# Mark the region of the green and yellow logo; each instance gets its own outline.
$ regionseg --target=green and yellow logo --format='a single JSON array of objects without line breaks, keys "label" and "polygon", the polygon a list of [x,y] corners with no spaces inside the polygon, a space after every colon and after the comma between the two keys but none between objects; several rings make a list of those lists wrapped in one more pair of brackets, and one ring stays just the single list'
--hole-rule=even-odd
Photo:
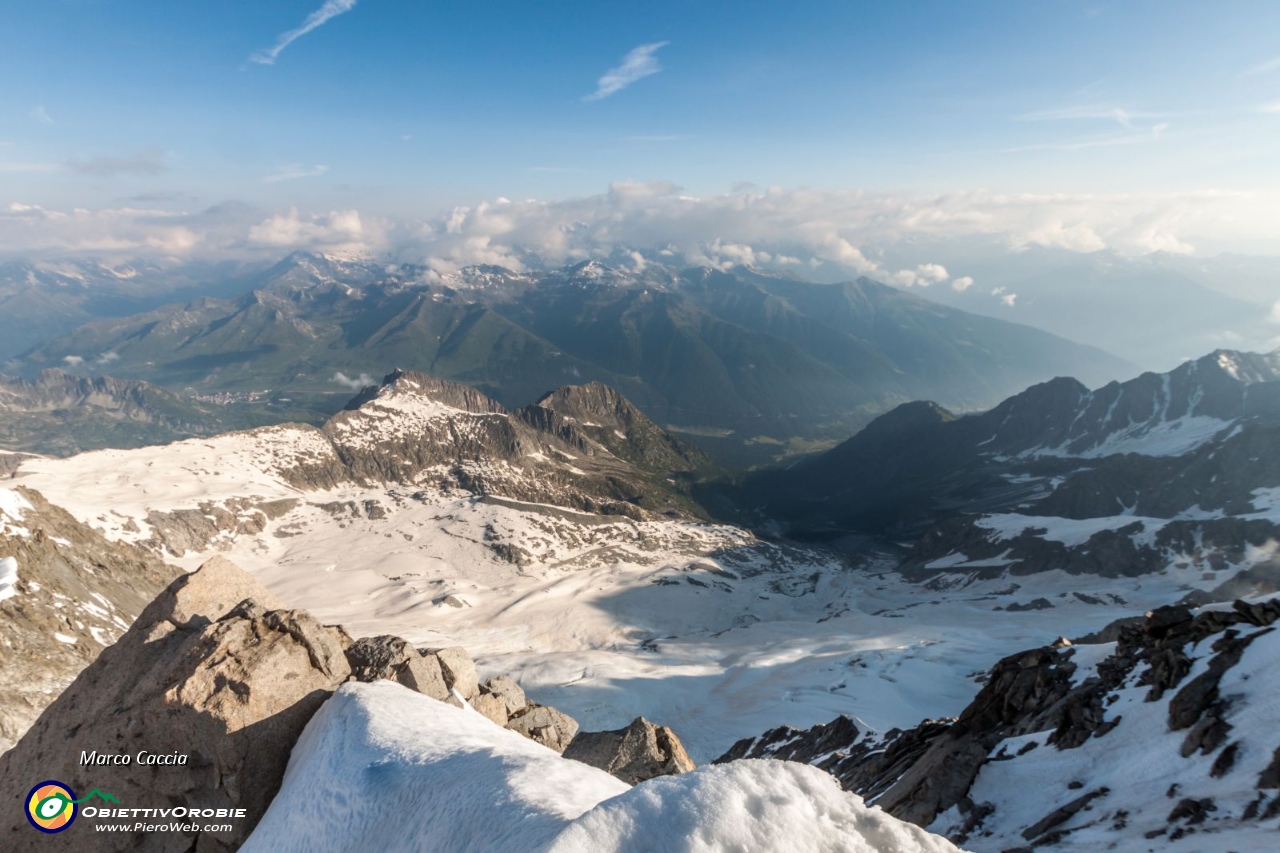
[{"label": "green and yellow logo", "polygon": [[78,812],[77,805],[90,801],[96,797],[108,803],[119,803],[118,798],[95,788],[85,797],[77,799],[69,787],[55,780],[48,780],[33,787],[27,798],[26,812],[28,820],[36,829],[46,833],[58,833],[68,828],[74,821]]}]

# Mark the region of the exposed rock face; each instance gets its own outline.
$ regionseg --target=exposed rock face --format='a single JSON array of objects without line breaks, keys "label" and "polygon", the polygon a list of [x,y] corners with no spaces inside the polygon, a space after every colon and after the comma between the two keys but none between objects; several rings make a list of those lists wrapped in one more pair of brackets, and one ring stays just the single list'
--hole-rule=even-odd
[{"label": "exposed rock face", "polygon": [[[116,796],[122,807],[157,808],[178,805],[203,808],[246,809],[247,817],[229,821],[234,829],[219,833],[117,833],[77,832],[77,850],[234,851],[260,818],[281,782],[290,747],[314,711],[351,674],[343,649],[348,641],[343,631],[322,626],[305,612],[286,610],[255,579],[218,557],[196,572],[179,578],[148,606],[121,640],[100,655],[48,709],[20,742],[0,759],[0,786],[15,798],[40,779],[56,778],[79,792],[96,788]],[[29,829],[16,802],[0,834],[5,850],[47,850],[45,838]],[[129,765],[81,766],[82,753],[134,756]],[[140,753],[188,756],[182,766],[150,765],[139,760]]]},{"label": "exposed rock face", "polygon": [[354,678],[359,681],[370,682],[382,679],[395,681],[415,691],[439,700],[445,700],[449,695],[449,686],[438,657],[421,653],[404,640],[389,636],[358,639],[347,649],[347,657]]},{"label": "exposed rock face", "polygon": [[[1274,729],[1258,725],[1259,714],[1280,687],[1268,657],[1276,652],[1274,623],[1280,619],[1280,598],[1260,603],[1236,602],[1233,608],[1193,612],[1183,605],[1158,608],[1136,624],[1126,620],[1106,629],[1118,637],[1110,654],[1086,653],[1094,662],[1082,676],[1075,658],[1090,646],[1059,644],[1014,655],[999,662],[976,698],[955,721],[928,721],[909,731],[894,730],[879,736],[861,730],[847,716],[803,732],[783,727],[737,744],[717,762],[766,757],[808,762],[832,772],[846,788],[873,800],[892,814],[942,833],[979,851],[1051,847],[1088,830],[1097,844],[1137,836],[1181,838],[1209,819],[1221,823],[1214,831],[1240,833],[1239,849],[1280,815],[1280,797],[1268,793],[1280,785]],[[1107,767],[1148,766],[1164,768],[1148,786],[1159,783],[1183,799],[1170,813],[1162,787],[1153,799],[1132,782],[1122,790],[1111,775],[1057,779],[1028,767],[1047,751],[1084,750],[1082,768],[1094,760]],[[1016,762],[1012,788],[1001,787],[1006,762]],[[1044,785],[1030,791],[1015,781],[1042,777]],[[1022,824],[1009,815],[1039,814]],[[1045,758],[1045,768],[1064,766]],[[1129,734],[1108,739],[1117,728]]]},{"label": "exposed rock face", "polygon": [[658,776],[675,775],[692,771],[696,768],[676,734],[666,726],[659,726],[639,717],[624,729],[601,732],[579,732],[564,752],[564,756],[599,768],[632,785]]},{"label": "exposed rock face", "polygon": [[32,490],[20,486],[0,490],[0,521],[0,559],[11,559],[18,577],[0,596],[0,752],[12,746],[54,698],[104,649],[120,637],[152,598],[181,572],[140,547],[109,541]]},{"label": "exposed rock face", "polygon": [[510,717],[518,714],[527,706],[527,698],[522,688],[508,676],[499,676],[499,677],[487,679],[481,687],[482,694],[495,696],[502,700],[506,714]]}]

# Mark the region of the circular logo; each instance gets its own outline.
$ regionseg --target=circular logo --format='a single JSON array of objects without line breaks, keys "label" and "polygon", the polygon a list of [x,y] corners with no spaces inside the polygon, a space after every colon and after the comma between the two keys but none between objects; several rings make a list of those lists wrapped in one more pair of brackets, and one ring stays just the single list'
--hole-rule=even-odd
[{"label": "circular logo", "polygon": [[49,780],[36,785],[30,792],[27,798],[26,812],[28,821],[37,829],[46,833],[55,833],[63,831],[71,825],[78,812],[74,794],[69,787],[57,781]]}]

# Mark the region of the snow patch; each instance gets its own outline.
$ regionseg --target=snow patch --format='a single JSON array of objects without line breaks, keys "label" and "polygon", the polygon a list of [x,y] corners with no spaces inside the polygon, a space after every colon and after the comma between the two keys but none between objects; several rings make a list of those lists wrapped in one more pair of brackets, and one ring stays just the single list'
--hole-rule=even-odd
[{"label": "snow patch", "polygon": [[18,579],[18,564],[16,559],[12,557],[0,558],[0,601],[6,600],[15,596]]}]

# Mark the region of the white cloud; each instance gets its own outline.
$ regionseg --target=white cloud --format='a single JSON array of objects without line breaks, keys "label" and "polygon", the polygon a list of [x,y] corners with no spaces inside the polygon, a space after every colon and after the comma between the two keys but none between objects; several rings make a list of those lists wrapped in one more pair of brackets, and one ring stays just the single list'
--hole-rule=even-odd
[{"label": "white cloud", "polygon": [[[1280,251],[1280,194],[1263,190],[1248,193],[1200,192],[1157,194],[1004,194],[976,191],[938,195],[912,195],[851,190],[752,189],[698,198],[667,182],[619,181],[600,194],[549,201],[498,199],[449,209],[427,219],[394,222],[353,209],[318,213],[291,208],[274,212],[232,202],[190,213],[143,208],[53,209],[16,202],[0,208],[0,254],[100,252],[270,256],[294,248],[369,253],[384,252],[401,261],[424,262],[440,274],[474,263],[494,263],[518,270],[541,261],[556,265],[594,257],[632,265],[627,252],[665,263],[802,265],[822,279],[862,276],[916,285],[946,282],[945,271],[922,247],[938,240],[978,239],[1017,251],[1042,247],[1086,253],[1110,250],[1129,255],[1211,249],[1241,239],[1262,241]],[[880,259],[887,255],[901,259],[891,265]]]},{"label": "white cloud", "polygon": [[1100,121],[1117,124],[1129,133],[1107,135],[1031,144],[1003,149],[1002,153],[1011,153],[1054,150],[1067,151],[1131,145],[1157,141],[1170,125],[1167,121],[1153,121],[1168,118],[1174,114],[1157,112],[1135,111],[1113,106],[1086,105],[1032,112],[1015,117],[1015,121],[1028,122]]},{"label": "white cloud", "polygon": [[1280,301],[1276,301],[1272,307],[1269,316],[1269,321],[1274,324],[1280,325]]},{"label": "white cloud", "polygon": [[1008,292],[1005,287],[996,287],[991,291],[992,295],[998,298],[1001,303],[1009,307],[1014,307],[1017,299],[1017,294]]},{"label": "white cloud", "polygon": [[30,111],[29,115],[32,120],[39,124],[53,124],[54,122],[52,118],[43,105],[37,105]]},{"label": "white cloud", "polygon": [[326,165],[316,164],[309,167],[299,163],[294,163],[282,167],[275,172],[262,178],[263,183],[275,183],[313,177],[318,177],[327,173],[330,168]]},{"label": "white cloud", "polygon": [[137,252],[151,254],[186,254],[201,243],[204,236],[191,217],[167,211],[131,208],[110,208],[94,211],[78,208],[67,211],[48,209],[41,206],[13,202],[6,208],[0,208],[0,252],[18,252],[29,254],[51,251],[81,253]]},{"label": "white cloud", "polygon": [[974,283],[974,279],[970,276],[964,276],[955,279],[951,285],[952,289],[957,292],[963,292],[969,289]]},{"label": "white cloud", "polygon": [[297,208],[291,208],[288,213],[275,215],[249,228],[248,243],[254,246],[282,249],[306,249],[355,253],[364,253],[385,248],[385,241],[380,228],[368,228],[357,210],[333,211],[324,215],[301,215]]},{"label": "white cloud", "polygon": [[70,366],[77,366],[84,363],[84,358],[79,356],[69,355],[64,357],[63,362]]},{"label": "white cloud", "polygon": [[662,69],[655,56],[656,52],[670,42],[664,41],[639,45],[632,49],[623,59],[621,64],[611,69],[599,78],[596,91],[583,98],[588,101],[602,99],[612,95],[643,78],[658,73]]},{"label": "white cloud", "polygon": [[307,17],[301,26],[281,34],[271,48],[259,51],[249,57],[250,61],[260,64],[270,65],[274,64],[280,53],[297,39],[316,29],[334,17],[349,11],[356,6],[357,0],[327,0],[322,6]]},{"label": "white cloud", "polygon": [[1269,103],[1258,106],[1256,111],[1267,114],[1280,114],[1280,101]]},{"label": "white cloud", "polygon": [[927,288],[930,284],[945,282],[949,277],[947,270],[941,265],[934,263],[920,264],[913,270],[901,270],[891,275],[891,281],[904,287],[918,286]]},{"label": "white cloud", "polygon": [[108,351],[103,353],[96,359],[96,363],[102,365],[110,364],[120,359],[120,356],[115,351]]},{"label": "white cloud", "polygon": [[371,376],[367,373],[362,373],[356,378],[348,377],[345,373],[338,371],[333,376],[331,381],[349,389],[354,391],[358,391],[371,385],[377,384]]}]

